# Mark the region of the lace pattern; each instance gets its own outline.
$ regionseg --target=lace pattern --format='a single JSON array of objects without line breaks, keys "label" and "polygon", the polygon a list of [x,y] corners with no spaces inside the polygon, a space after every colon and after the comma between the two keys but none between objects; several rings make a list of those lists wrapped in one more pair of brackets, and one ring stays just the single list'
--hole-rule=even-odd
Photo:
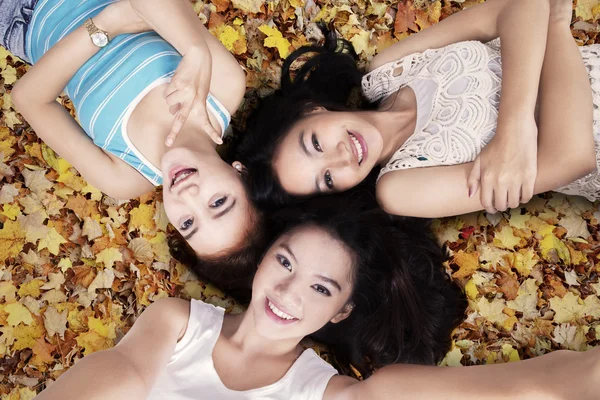
[{"label": "lace pattern", "polygon": [[[373,101],[387,97],[406,85],[415,91],[418,107],[417,128],[415,132],[394,155],[390,161],[380,172],[380,176],[392,170],[442,165],[453,165],[473,161],[481,150],[492,138],[496,129],[501,83],[500,53],[494,46],[475,41],[457,43],[441,48],[410,55],[400,60],[384,65],[365,76],[362,83],[364,93],[369,100]],[[435,94],[431,96],[425,91],[432,90],[432,85],[423,83],[434,81]],[[431,104],[423,105],[425,98],[430,98]],[[427,115],[421,115],[428,110]]]},{"label": "lace pattern", "polygon": [[[482,149],[491,139],[495,133],[501,88],[501,77],[500,40],[496,40],[484,44],[476,41],[460,42],[442,48],[409,55],[401,59],[384,65],[364,76],[362,84],[364,94],[371,101],[382,100],[407,85],[412,88],[417,98],[417,128],[414,133],[392,157],[388,164],[382,168],[379,177],[390,171],[411,168],[458,164],[473,161]],[[600,170],[600,44],[579,48],[589,75],[593,93],[594,111],[594,131],[597,165]],[[590,200],[600,199],[600,174],[598,170],[555,191],[567,194],[584,196]],[[435,90],[434,96],[426,96],[424,90]],[[431,104],[423,104],[422,98],[432,98]],[[434,81],[435,85],[422,83]]]}]

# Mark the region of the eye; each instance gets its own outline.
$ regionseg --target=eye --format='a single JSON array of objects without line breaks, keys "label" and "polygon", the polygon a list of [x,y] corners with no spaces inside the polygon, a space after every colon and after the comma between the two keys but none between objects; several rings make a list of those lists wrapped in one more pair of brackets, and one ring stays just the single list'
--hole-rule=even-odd
[{"label": "eye", "polygon": [[276,256],[279,263],[285,268],[290,271],[292,270],[292,266],[290,262],[285,256],[279,254]]},{"label": "eye", "polygon": [[330,171],[326,171],[324,175],[324,181],[326,185],[329,189],[333,189],[334,186]]},{"label": "eye", "polygon": [[312,142],[313,146],[318,152],[322,152],[323,151],[320,144],[319,143],[317,139],[315,134],[313,132],[312,137]]},{"label": "eye", "polygon": [[227,196],[223,196],[215,201],[211,204],[210,205],[211,208],[218,208],[222,206],[222,205],[226,203],[228,197]]},{"label": "eye", "polygon": [[193,218],[186,218],[188,219],[184,220],[180,227],[180,229],[184,231],[190,228],[193,224]]},{"label": "eye", "polygon": [[331,296],[331,292],[325,287],[321,285],[316,284],[311,287],[317,292],[325,296]]}]

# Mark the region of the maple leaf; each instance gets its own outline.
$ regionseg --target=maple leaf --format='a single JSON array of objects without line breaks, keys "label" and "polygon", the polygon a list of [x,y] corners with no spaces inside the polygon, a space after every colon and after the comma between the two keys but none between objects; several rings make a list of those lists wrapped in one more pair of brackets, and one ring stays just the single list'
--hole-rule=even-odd
[{"label": "maple leaf", "polygon": [[106,269],[99,271],[99,272],[91,283],[88,288],[88,293],[95,293],[96,288],[97,289],[110,288],[115,278],[114,272],[110,269]]},{"label": "maple leaf", "polygon": [[596,20],[600,18],[600,3],[596,0],[577,0],[577,4],[575,8],[575,15],[583,19],[583,20],[587,20],[591,21]]},{"label": "maple leaf", "polygon": [[52,188],[52,184],[45,176],[46,171],[42,169],[43,170],[35,170],[23,169],[22,173],[25,179],[25,186],[29,188],[34,193],[40,194]]},{"label": "maple leaf", "polygon": [[505,300],[495,298],[490,302],[485,298],[481,298],[477,304],[477,308],[480,315],[496,325],[502,326],[507,319],[508,319],[508,315],[503,313],[504,308],[507,306]]},{"label": "maple leaf", "polygon": [[8,204],[13,202],[15,197],[20,193],[14,184],[8,184],[4,183],[0,189],[0,204]]},{"label": "maple leaf", "polygon": [[55,289],[59,290],[63,283],[65,283],[65,279],[64,275],[60,272],[56,273],[49,273],[48,278],[49,276],[49,281],[44,284],[41,288],[42,289],[46,290]]},{"label": "maple leaf", "polygon": [[35,298],[39,297],[41,293],[40,288],[44,285],[44,281],[40,279],[34,279],[20,285],[19,287],[18,294],[20,297],[31,296]]},{"label": "maple leaf", "polygon": [[555,313],[554,320],[558,323],[572,322],[579,318],[582,314],[584,307],[583,303],[579,297],[568,291],[563,298],[554,297],[550,299],[550,307]]},{"label": "maple leaf", "polygon": [[33,318],[30,311],[20,303],[16,302],[14,303],[6,304],[3,310],[9,314],[7,321],[10,326],[14,327],[22,323],[26,325],[31,325],[33,322]]},{"label": "maple leaf", "polygon": [[553,333],[553,339],[556,343],[560,344],[569,349],[579,351],[585,351],[587,347],[585,340],[585,335],[582,329],[576,326],[569,324],[561,324],[556,326]]},{"label": "maple leaf", "polygon": [[15,204],[4,204],[2,208],[2,212],[0,212],[0,214],[4,215],[10,219],[11,220],[16,220],[17,216],[21,215],[21,211],[19,206]]},{"label": "maple leaf", "polygon": [[161,202],[156,201],[156,205],[155,208],[155,213],[153,219],[155,222],[157,229],[161,231],[166,231],[169,223],[169,221],[164,208],[164,204]]},{"label": "maple leaf", "polygon": [[[289,55],[291,45],[289,41],[285,39],[279,30],[275,27],[271,27],[267,25],[261,25],[258,29],[267,36],[264,41],[264,46],[277,48],[279,53],[280,57],[284,59]],[[235,7],[235,1],[234,4]]]},{"label": "maple leaf", "polygon": [[440,364],[442,366],[462,366],[461,361],[463,357],[463,355],[459,347],[454,347],[452,350],[447,353],[445,357]]},{"label": "maple leaf", "polygon": [[105,268],[112,268],[115,262],[119,261],[123,261],[123,257],[121,252],[117,248],[111,247],[103,250],[98,253],[96,257],[96,263],[104,263]]},{"label": "maple leaf", "polygon": [[13,84],[16,82],[17,78],[16,74],[16,70],[14,67],[10,66],[6,66],[2,71],[0,75],[1,75],[4,80],[5,85],[6,84]]},{"label": "maple leaf", "polygon": [[17,290],[15,286],[12,282],[7,281],[3,281],[1,282],[0,283],[0,300],[4,299],[4,302],[7,303],[12,302],[16,297],[15,295]]},{"label": "maple leaf", "polygon": [[143,238],[135,238],[129,242],[128,247],[133,253],[134,258],[137,260],[147,264],[151,263],[154,259],[154,255],[151,243],[147,239]]},{"label": "maple leaf", "polygon": [[140,206],[131,210],[130,212],[129,229],[130,232],[138,228],[143,233],[151,231],[155,228],[155,224],[153,219],[154,211],[153,207],[149,205],[145,204],[140,204]]},{"label": "maple leaf", "polygon": [[539,313],[537,309],[538,294],[538,288],[535,279],[527,279],[520,285],[516,299],[508,302],[507,306],[523,313],[523,318],[527,320],[532,320],[538,317]]},{"label": "maple leaf", "polygon": [[38,240],[47,236],[49,232],[49,230],[47,226],[43,224],[47,217],[42,211],[39,210],[35,212],[26,216],[19,216],[18,220],[22,228],[25,230],[27,242],[32,243],[36,243]]},{"label": "maple leaf", "polygon": [[559,239],[554,235],[554,234],[550,233],[545,235],[539,243],[542,255],[542,257],[548,261],[556,263],[559,259],[564,261],[567,265],[571,263],[571,259],[569,250],[567,246]]},{"label": "maple leaf", "polygon": [[38,251],[47,248],[51,254],[58,255],[59,253],[59,249],[60,245],[68,242],[63,236],[58,233],[54,227],[49,227],[48,233],[46,237],[40,239],[38,246]]},{"label": "maple leaf", "polygon": [[103,235],[102,229],[99,223],[95,220],[89,217],[85,217],[82,231],[82,235],[88,237],[88,240],[92,240],[99,237]]},{"label": "maple leaf", "polygon": [[25,238],[26,234],[23,230],[18,222],[8,220],[0,230],[0,260],[5,260],[11,257],[18,255],[21,251],[25,242]]},{"label": "maple leaf", "polygon": [[479,267],[479,253],[471,253],[459,252],[454,255],[454,262],[459,266],[459,270],[452,274],[453,278],[459,279],[467,277],[473,274]]},{"label": "maple leaf", "polygon": [[580,216],[574,214],[570,214],[559,221],[559,225],[567,229],[567,233],[566,238],[577,237],[588,238],[590,235],[590,233],[587,226],[587,222]]},{"label": "maple leaf", "polygon": [[241,10],[245,13],[250,13],[255,14],[261,12],[261,7],[265,2],[265,0],[232,0],[233,7]]},{"label": "maple leaf", "polygon": [[507,225],[495,233],[494,238],[494,244],[500,247],[511,250],[515,248],[515,246],[519,245],[521,241],[521,238],[514,235],[514,232],[511,226]]},{"label": "maple leaf", "polygon": [[67,317],[69,313],[69,310],[65,310],[60,314],[55,307],[49,306],[46,310],[43,315],[44,321],[44,325],[49,336],[51,337],[57,334],[64,339],[64,334],[67,328]]}]

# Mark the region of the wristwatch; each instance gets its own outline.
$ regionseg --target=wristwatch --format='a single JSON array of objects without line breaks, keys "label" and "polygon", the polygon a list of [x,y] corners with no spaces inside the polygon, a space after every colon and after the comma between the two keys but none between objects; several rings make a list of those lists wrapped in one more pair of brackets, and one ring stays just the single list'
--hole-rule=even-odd
[{"label": "wristwatch", "polygon": [[100,29],[96,26],[91,18],[90,18],[85,21],[85,27],[90,37],[93,44],[98,47],[101,48],[105,47],[109,42],[109,38],[108,33]]}]

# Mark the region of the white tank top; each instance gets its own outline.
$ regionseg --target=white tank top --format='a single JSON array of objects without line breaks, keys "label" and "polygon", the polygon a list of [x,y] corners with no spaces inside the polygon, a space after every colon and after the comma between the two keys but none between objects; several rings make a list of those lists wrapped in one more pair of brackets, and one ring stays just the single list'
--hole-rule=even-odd
[{"label": "white tank top", "polygon": [[322,399],[330,378],[337,374],[336,370],[322,359],[311,349],[305,350],[282,378],[271,385],[246,391],[229,390],[223,383],[214,367],[212,356],[213,349],[220,334],[223,323],[224,309],[192,299],[190,307],[190,315],[186,332],[178,343],[170,360],[148,397],[149,400],[179,400],[246,399],[250,400],[259,399],[279,400]]}]

